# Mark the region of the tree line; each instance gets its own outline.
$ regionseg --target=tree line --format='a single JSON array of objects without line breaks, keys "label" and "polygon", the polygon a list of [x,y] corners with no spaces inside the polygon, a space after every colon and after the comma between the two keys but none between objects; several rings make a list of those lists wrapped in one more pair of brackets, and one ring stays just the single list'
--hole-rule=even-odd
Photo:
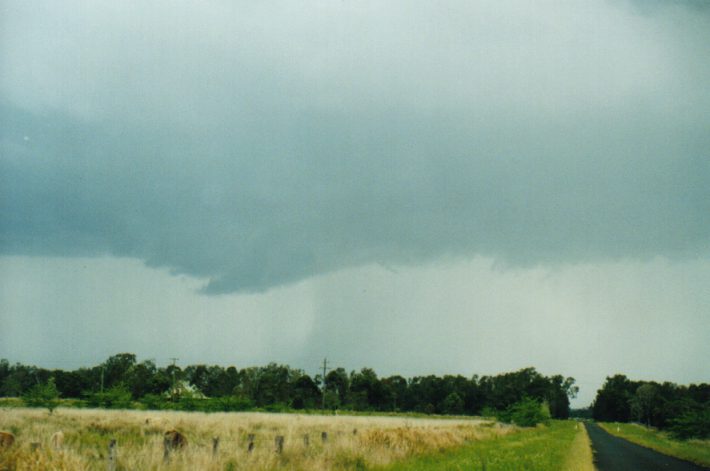
[{"label": "tree line", "polygon": [[679,438],[710,438],[710,384],[678,385],[672,382],[634,381],[623,375],[607,377],[604,384],[597,394],[592,405],[592,414],[594,419],[599,421],[636,422],[668,431]]},{"label": "tree line", "polygon": [[542,406],[547,416],[563,419],[569,416],[569,399],[575,396],[578,390],[574,379],[560,375],[544,376],[532,367],[493,376],[430,375],[408,378],[398,375],[379,377],[371,367],[348,373],[344,368],[335,368],[323,375],[310,376],[302,370],[274,363],[264,366],[241,368],[198,364],[182,368],[176,365],[159,367],[151,360],[138,361],[133,353],[121,353],[110,357],[100,365],[68,371],[59,369],[51,370],[0,360],[0,397],[25,397],[28,403],[38,404],[55,392],[58,397],[76,399],[89,406],[108,407],[138,407],[192,410],[290,410],[316,409],[391,412],[416,412],[430,414],[511,416],[523,410]]}]

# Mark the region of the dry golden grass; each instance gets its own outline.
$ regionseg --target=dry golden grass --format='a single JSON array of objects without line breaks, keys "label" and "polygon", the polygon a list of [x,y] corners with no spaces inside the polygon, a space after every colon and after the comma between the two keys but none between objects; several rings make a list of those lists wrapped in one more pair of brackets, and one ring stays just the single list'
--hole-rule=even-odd
[{"label": "dry golden grass", "polygon": [[586,428],[582,422],[577,422],[575,426],[577,433],[570,447],[569,453],[563,467],[564,470],[575,471],[596,471],[593,462],[593,454],[589,437]]},{"label": "dry golden grass", "polygon": [[[36,469],[79,470],[108,469],[108,445],[111,439],[117,439],[116,470],[260,470],[283,469],[295,470],[360,469],[383,465],[412,456],[453,448],[469,442],[505,435],[512,432],[515,428],[478,420],[458,420],[386,417],[322,416],[287,414],[241,413],[205,413],[60,409],[50,416],[46,410],[32,409],[0,409],[0,429],[13,432],[17,440],[11,448],[0,453],[0,469],[23,470]],[[186,434],[189,443],[184,450],[173,452],[168,463],[163,460],[163,433],[171,428]],[[63,448],[54,450],[51,441],[52,434],[61,430],[64,435]],[[285,438],[283,453],[276,453],[274,440],[278,434]],[[220,437],[217,455],[212,455],[212,437]],[[247,452],[249,434],[254,434],[255,447],[252,453]],[[31,451],[33,441],[42,444],[37,450]],[[320,439],[323,431],[329,436],[325,443]],[[306,445],[304,435],[309,437]]]}]

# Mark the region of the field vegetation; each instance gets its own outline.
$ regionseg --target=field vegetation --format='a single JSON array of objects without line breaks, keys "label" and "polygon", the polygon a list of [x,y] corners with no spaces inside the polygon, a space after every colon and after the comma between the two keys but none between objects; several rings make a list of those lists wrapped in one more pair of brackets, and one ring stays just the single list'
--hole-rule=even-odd
[{"label": "field vegetation", "polygon": [[683,440],[675,438],[671,433],[642,425],[633,423],[600,423],[599,425],[610,433],[645,447],[653,449],[662,453],[710,467],[710,439],[687,439]]},{"label": "field vegetation", "polygon": [[490,440],[475,441],[458,448],[415,457],[384,467],[386,471],[463,470],[471,471],[486,470],[571,471],[594,471],[589,440],[583,425],[577,422],[561,421],[553,421],[548,424],[521,430],[517,433],[498,437]]},{"label": "field vegetation", "polygon": [[[113,438],[117,441],[114,469],[119,470],[260,470],[281,469],[300,470],[381,468],[412,457],[445,452],[473,443],[482,443],[521,433],[518,427],[477,419],[433,419],[398,417],[318,416],[314,415],[262,413],[213,413],[158,411],[70,409],[58,408],[51,414],[45,409],[11,408],[0,410],[0,429],[13,433],[16,438],[15,444],[0,453],[0,469],[16,470],[41,469],[74,470],[111,469],[108,445]],[[163,437],[167,430],[176,430],[187,436],[188,444],[184,449],[172,451],[165,460]],[[51,437],[60,430],[63,435],[62,445],[56,448]],[[283,451],[277,452],[276,436],[284,437]],[[214,450],[213,438],[219,438],[219,445]],[[249,452],[249,443],[254,440],[253,451]]]}]

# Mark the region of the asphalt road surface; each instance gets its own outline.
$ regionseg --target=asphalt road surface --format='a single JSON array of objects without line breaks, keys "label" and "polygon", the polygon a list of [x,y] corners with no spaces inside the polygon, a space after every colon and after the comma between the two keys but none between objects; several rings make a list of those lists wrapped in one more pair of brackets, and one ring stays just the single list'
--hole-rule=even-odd
[{"label": "asphalt road surface", "polygon": [[595,424],[589,422],[586,426],[594,451],[595,465],[599,471],[707,471],[709,468],[704,468],[689,462],[670,457],[632,443],[620,438],[611,435]]}]

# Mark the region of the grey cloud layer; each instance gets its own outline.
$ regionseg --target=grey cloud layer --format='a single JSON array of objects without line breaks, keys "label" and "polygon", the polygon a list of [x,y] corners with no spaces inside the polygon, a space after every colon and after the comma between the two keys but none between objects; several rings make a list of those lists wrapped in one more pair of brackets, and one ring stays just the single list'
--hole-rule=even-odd
[{"label": "grey cloud layer", "polygon": [[208,279],[207,293],[261,290],[336,269],[367,263],[417,263],[445,256],[489,255],[510,264],[551,263],[622,257],[706,257],[710,246],[710,19],[693,8],[658,6],[644,13],[614,4],[578,2],[508,5],[422,4],[416,9],[395,3],[227,7],[222,4],[175,7],[165,4],[121,6],[76,3],[76,9],[3,2],[1,53],[0,251],[16,254],[116,254]]}]

